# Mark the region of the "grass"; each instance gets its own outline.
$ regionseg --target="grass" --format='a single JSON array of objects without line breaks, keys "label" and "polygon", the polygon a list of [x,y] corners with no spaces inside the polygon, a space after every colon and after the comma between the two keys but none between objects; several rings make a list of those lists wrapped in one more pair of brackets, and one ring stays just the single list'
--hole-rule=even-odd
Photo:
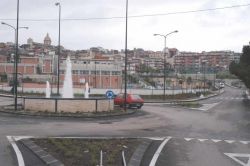
[{"label": "grass", "polygon": [[[125,150],[126,159],[129,160],[138,145],[139,145],[140,141],[139,139],[81,139],[59,138],[50,138],[46,139],[34,139],[32,140],[46,151],[65,164],[65,166],[80,165],[86,165],[95,166],[99,164],[100,160],[100,151],[103,150],[103,164],[111,166],[121,166],[121,154],[122,150]],[[123,147],[127,147],[126,149]]]}]

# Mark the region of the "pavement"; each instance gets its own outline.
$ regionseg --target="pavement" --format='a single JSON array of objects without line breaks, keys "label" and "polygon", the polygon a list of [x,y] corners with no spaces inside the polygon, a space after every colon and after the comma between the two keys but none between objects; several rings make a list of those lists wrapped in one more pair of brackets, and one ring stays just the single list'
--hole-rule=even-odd
[{"label": "pavement", "polygon": [[[224,93],[218,96],[200,101],[200,103],[210,105],[205,111],[182,108],[174,108],[163,103],[155,105],[146,104],[142,109],[139,116],[131,116],[124,118],[112,118],[88,120],[76,119],[55,119],[28,117],[19,117],[19,116],[0,113],[0,163],[4,163],[5,166],[16,166],[17,162],[16,158],[6,136],[39,136],[43,137],[60,136],[105,137],[159,137],[163,139],[153,141],[145,152],[142,159],[141,165],[172,166],[204,166],[208,165],[231,166],[250,166],[250,121],[250,110],[248,106],[244,105],[241,94],[244,89],[238,89],[226,87]],[[13,102],[9,99],[0,97],[0,105]],[[156,161],[152,162],[153,157]],[[169,140],[165,141],[167,137]]]}]

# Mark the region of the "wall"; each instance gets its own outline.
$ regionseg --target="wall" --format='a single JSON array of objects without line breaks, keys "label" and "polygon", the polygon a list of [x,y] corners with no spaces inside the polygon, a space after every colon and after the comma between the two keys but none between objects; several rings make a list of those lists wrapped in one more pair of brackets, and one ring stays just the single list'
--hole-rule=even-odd
[{"label": "wall", "polygon": [[114,109],[114,102],[113,100],[101,99],[75,99],[77,98],[71,99],[56,99],[38,98],[24,98],[24,110],[28,111],[32,111],[36,112],[41,111],[52,112],[56,112],[55,110],[56,106],[56,100],[58,108],[57,112],[68,112],[74,113],[79,112],[98,112],[109,111]]}]

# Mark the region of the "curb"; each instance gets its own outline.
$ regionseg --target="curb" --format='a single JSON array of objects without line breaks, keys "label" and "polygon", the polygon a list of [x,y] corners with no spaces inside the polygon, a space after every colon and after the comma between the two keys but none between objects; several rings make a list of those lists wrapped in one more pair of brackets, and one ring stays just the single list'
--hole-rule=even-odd
[{"label": "curb", "polygon": [[119,117],[128,115],[132,115],[136,113],[137,110],[131,110],[126,112],[118,113],[114,113],[102,115],[93,115],[89,116],[83,115],[75,115],[57,114],[44,114],[32,113],[21,111],[4,110],[4,108],[2,107],[0,107],[0,112],[10,114],[21,116],[41,117],[52,118],[69,118],[76,119],[74,118],[83,119],[95,119],[99,118],[114,117]]},{"label": "curb", "polygon": [[129,162],[128,165],[129,166],[138,166],[140,165],[144,154],[148,147],[152,142],[152,140],[144,140],[137,148],[131,157]]},{"label": "curb", "polygon": [[224,93],[225,91],[224,90],[219,93],[213,94],[203,98],[199,98],[186,100],[179,100],[165,101],[157,101],[153,102],[152,100],[152,102],[148,101],[150,102],[145,102],[145,104],[157,103],[168,104],[176,103],[181,102],[190,102],[199,101],[207,99],[220,95]]},{"label": "curb", "polygon": [[64,166],[64,164],[45,151],[39,146],[34,143],[34,142],[29,139],[24,139],[19,141],[30,150],[39,158],[47,165],[50,166]]},{"label": "curb", "polygon": [[241,89],[239,87],[233,86],[226,83],[224,84],[227,85],[229,87],[236,89]]}]

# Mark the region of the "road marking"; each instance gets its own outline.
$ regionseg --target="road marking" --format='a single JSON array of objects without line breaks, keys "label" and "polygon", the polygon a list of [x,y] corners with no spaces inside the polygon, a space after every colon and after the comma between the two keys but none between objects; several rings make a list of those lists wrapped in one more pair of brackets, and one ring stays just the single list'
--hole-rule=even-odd
[{"label": "road marking", "polygon": [[195,108],[195,109],[203,111],[207,111],[211,109],[221,103],[222,102],[217,102],[217,103],[203,104],[203,106],[199,108]]},{"label": "road marking", "polygon": [[166,144],[171,138],[172,137],[167,137],[160,145],[154,155],[149,165],[150,166],[155,166],[157,160],[162,150]]},{"label": "road marking", "polygon": [[233,140],[223,140],[226,142],[230,144],[236,142]]},{"label": "road marking", "polygon": [[211,139],[212,141],[216,143],[221,141],[222,140],[215,139]]},{"label": "road marking", "polygon": [[24,161],[22,155],[22,154],[19,149],[13,137],[9,136],[7,136],[8,141],[9,141],[13,148],[17,157],[18,162],[18,166],[25,166]]},{"label": "road marking", "polygon": [[203,142],[207,140],[209,139],[197,139],[201,142]]},{"label": "road marking", "polygon": [[[224,153],[224,154],[232,159],[236,162],[243,166],[250,166],[250,154],[246,154],[234,153]],[[236,157],[247,158],[248,158],[248,159],[247,163],[245,163],[242,161],[236,158]]]},{"label": "road marking", "polygon": [[238,142],[242,142],[241,143],[246,145],[246,144],[250,143],[250,141],[240,141]]},{"label": "road marking", "polygon": [[15,141],[18,141],[23,139],[27,139],[34,138],[33,136],[12,136]]},{"label": "road marking", "polygon": [[194,139],[195,138],[184,138],[186,141],[190,141]]},{"label": "road marking", "polygon": [[162,137],[144,137],[152,140],[155,140],[158,141],[156,140],[161,141],[165,139],[166,138]]}]

